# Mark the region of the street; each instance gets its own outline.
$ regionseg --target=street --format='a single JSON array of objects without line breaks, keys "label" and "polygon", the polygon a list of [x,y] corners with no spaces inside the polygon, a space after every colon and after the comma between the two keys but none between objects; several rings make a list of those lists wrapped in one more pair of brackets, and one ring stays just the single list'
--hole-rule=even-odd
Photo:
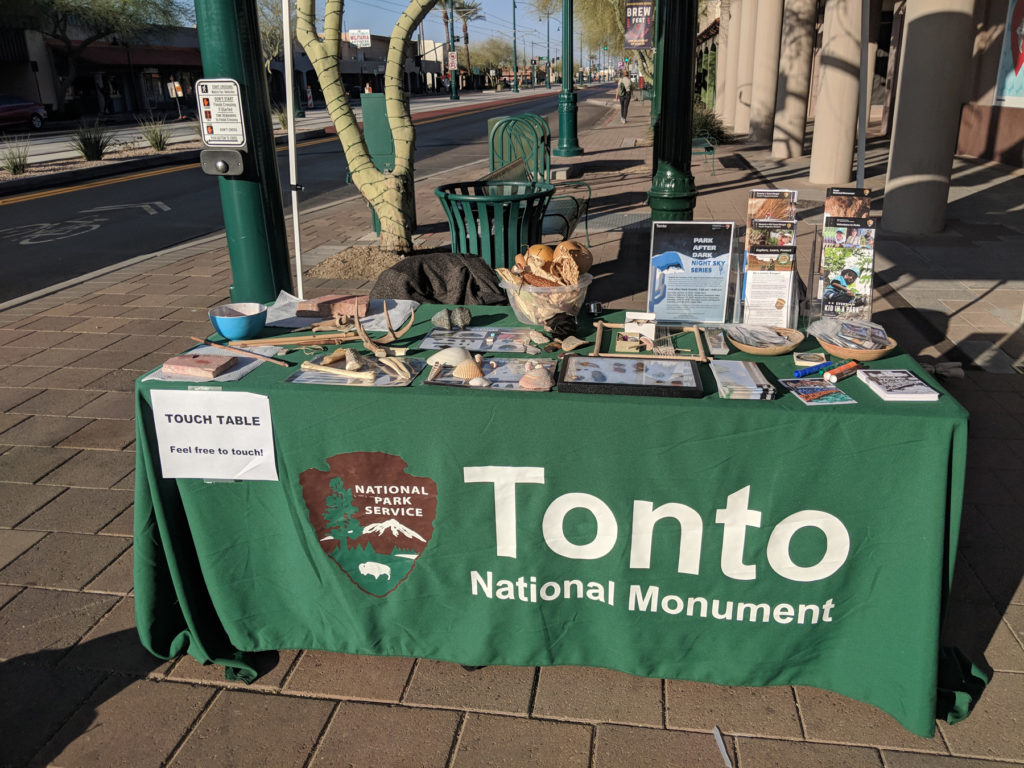
[{"label": "street", "polygon": [[[0,209],[0,301],[15,298],[110,265],[207,235],[224,228],[216,180],[202,173],[197,163],[164,167],[15,196]],[[507,102],[491,102],[469,113],[427,116],[417,120],[416,176],[420,177],[487,158],[487,119],[511,112]],[[303,186],[299,208],[310,208],[359,194],[346,180],[346,163],[337,137],[329,136],[298,144],[298,182]],[[557,120],[557,90],[517,103],[516,111],[532,111]],[[580,99],[579,126],[583,130],[604,115],[604,109],[587,105],[587,98],[604,96],[603,90],[583,92]],[[286,151],[279,147],[279,169],[286,212],[291,211]],[[472,179],[486,172],[485,166],[467,171]]]}]

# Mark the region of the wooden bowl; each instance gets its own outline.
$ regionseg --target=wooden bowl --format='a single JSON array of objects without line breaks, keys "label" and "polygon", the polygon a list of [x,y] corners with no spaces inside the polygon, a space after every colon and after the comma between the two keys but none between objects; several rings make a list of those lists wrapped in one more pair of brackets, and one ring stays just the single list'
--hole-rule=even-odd
[{"label": "wooden bowl", "polygon": [[771,329],[791,340],[790,344],[767,347],[758,347],[746,345],[735,340],[732,336],[727,333],[729,342],[739,350],[749,354],[761,356],[777,356],[789,353],[795,350],[804,339],[804,334],[794,329],[779,327],[772,327]]},{"label": "wooden bowl", "polygon": [[874,361],[886,356],[896,348],[898,342],[887,336],[888,345],[884,348],[872,349],[851,348],[828,343],[819,339],[818,344],[832,357],[862,362]]}]

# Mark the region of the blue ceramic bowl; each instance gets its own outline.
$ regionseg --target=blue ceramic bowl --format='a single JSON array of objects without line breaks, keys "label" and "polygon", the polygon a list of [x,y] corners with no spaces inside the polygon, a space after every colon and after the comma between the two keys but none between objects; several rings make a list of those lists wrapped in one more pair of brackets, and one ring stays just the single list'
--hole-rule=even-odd
[{"label": "blue ceramic bowl", "polygon": [[234,340],[248,339],[257,336],[265,327],[267,308],[262,304],[251,302],[233,303],[217,306],[209,311],[209,316],[214,329],[227,339]]}]

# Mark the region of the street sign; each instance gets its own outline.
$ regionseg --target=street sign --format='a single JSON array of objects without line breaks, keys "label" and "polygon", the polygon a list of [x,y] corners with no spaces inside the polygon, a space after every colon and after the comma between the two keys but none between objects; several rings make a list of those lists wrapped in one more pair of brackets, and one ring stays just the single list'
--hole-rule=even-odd
[{"label": "street sign", "polygon": [[223,147],[244,148],[246,144],[239,85],[237,81],[225,78],[217,79],[201,79],[196,82],[196,89],[202,140],[207,147]]},{"label": "street sign", "polygon": [[532,66],[536,66],[538,62],[539,61],[535,58],[531,59],[531,64]]},{"label": "street sign", "polygon": [[353,29],[348,31],[348,40],[350,44],[356,47],[361,48],[371,47],[371,35],[369,29]]},{"label": "street sign", "polygon": [[451,50],[448,54],[448,70],[458,70],[458,57],[457,52]]}]

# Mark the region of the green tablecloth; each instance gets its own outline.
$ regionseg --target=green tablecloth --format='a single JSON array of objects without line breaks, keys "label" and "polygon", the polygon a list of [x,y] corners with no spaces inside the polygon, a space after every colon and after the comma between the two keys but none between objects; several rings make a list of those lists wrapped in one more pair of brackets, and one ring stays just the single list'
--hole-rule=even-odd
[{"label": "green tablecloth", "polygon": [[[147,382],[137,384],[138,457],[135,512],[135,592],[139,633],[147,649],[164,658],[186,651],[199,660],[220,663],[245,680],[255,677],[245,652],[291,648],[442,659],[469,665],[591,665],[642,675],[741,685],[799,684],[828,689],[879,706],[920,736],[934,733],[940,614],[952,572],[964,484],[967,414],[945,391],[937,403],[885,403],[854,378],[842,383],[857,405],[807,407],[790,394],[772,402],[719,400],[705,365],[705,397],[698,399],[472,390],[423,385],[393,389],[287,384],[287,369],[265,365],[226,389],[266,394],[272,411],[279,481],[219,483],[161,479],[150,402],[153,388],[183,389],[188,385]],[[517,324],[498,307],[473,308],[490,325]],[[759,358],[778,377],[792,374],[792,357]],[[406,343],[426,333],[435,307],[424,306]],[[920,369],[902,354],[885,360],[885,367]]]}]

